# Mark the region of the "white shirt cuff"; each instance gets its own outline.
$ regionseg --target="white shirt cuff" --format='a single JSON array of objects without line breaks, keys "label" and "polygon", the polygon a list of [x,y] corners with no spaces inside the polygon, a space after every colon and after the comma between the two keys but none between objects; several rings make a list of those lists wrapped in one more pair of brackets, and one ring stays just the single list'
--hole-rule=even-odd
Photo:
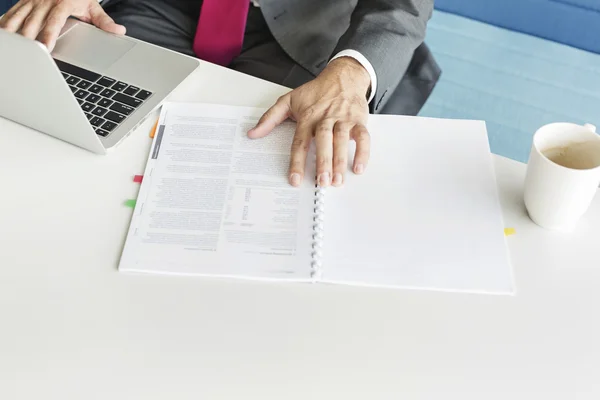
[{"label": "white shirt cuff", "polygon": [[342,57],[351,57],[357,61],[366,69],[370,76],[371,80],[371,87],[370,94],[368,99],[368,103],[370,103],[374,97],[376,92],[377,84],[377,77],[374,69],[369,61],[359,52],[354,50],[348,49],[349,50],[344,50],[335,55],[329,62],[330,62],[337,58]]}]

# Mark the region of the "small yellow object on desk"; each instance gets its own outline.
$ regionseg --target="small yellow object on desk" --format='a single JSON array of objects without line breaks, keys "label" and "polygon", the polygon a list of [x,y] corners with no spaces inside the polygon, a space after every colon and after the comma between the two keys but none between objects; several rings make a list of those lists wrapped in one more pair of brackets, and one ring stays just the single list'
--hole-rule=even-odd
[{"label": "small yellow object on desk", "polygon": [[505,228],[504,231],[505,236],[510,236],[516,234],[516,232],[515,228]]}]

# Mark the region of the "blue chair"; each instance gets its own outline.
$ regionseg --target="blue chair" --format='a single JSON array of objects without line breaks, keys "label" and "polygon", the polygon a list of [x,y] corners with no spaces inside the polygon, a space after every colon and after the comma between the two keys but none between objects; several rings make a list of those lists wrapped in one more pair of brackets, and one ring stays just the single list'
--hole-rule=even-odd
[{"label": "blue chair", "polygon": [[435,0],[436,9],[508,29],[514,31],[528,34],[595,53],[600,53],[600,1],[595,0]]},{"label": "blue chair", "polygon": [[565,121],[583,124],[588,122],[600,127],[600,54],[600,1],[594,0],[436,0],[436,9],[429,25],[426,40],[442,70],[442,77],[419,115],[436,117],[477,119],[486,120],[492,152],[523,162],[527,162],[533,133],[541,126],[549,122]]}]

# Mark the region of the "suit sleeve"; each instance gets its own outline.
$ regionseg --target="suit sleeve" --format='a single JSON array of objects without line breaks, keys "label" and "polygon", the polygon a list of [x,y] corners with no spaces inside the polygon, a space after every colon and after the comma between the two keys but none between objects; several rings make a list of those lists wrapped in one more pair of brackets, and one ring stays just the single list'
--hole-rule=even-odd
[{"label": "suit sleeve", "polygon": [[404,75],[412,58],[414,51],[424,40],[427,23],[431,17],[433,9],[433,0],[359,0],[351,18],[350,26],[341,38],[333,54],[350,49],[359,52],[370,62],[374,69],[377,77],[377,83],[375,95],[370,105],[371,112],[375,112],[383,106]]}]

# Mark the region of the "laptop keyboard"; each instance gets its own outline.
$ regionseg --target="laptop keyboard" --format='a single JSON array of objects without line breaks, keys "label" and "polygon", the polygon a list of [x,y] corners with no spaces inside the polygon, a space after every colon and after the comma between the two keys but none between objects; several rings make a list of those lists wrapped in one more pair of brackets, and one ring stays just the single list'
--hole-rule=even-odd
[{"label": "laptop keyboard", "polygon": [[57,65],[85,114],[98,135],[106,137],[121,124],[153,94],[148,91],[129,84],[55,59]]}]

